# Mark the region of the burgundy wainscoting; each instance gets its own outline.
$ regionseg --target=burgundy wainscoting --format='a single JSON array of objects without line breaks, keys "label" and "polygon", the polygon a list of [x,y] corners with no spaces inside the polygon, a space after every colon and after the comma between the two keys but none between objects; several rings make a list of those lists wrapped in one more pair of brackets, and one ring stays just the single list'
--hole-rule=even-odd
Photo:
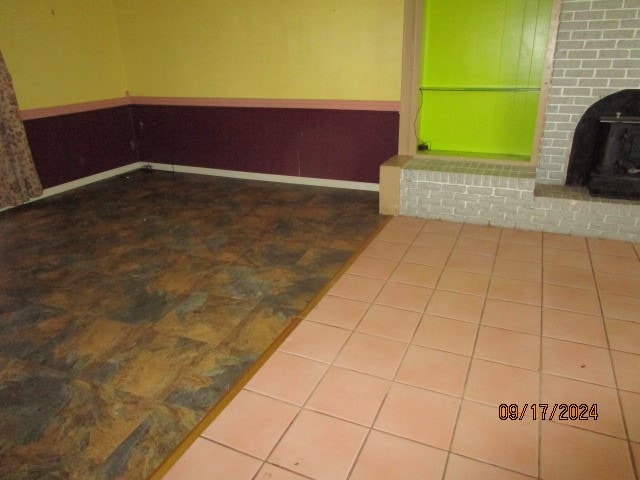
[{"label": "burgundy wainscoting", "polygon": [[379,166],[397,153],[399,116],[398,112],[280,108],[216,107],[134,105],[132,111],[140,149],[140,161],[260,173],[377,183],[379,179]]},{"label": "burgundy wainscoting", "polygon": [[28,120],[23,121],[35,164],[43,186],[47,188],[100,173],[138,161],[137,152],[132,150],[131,143],[135,139],[130,106],[122,106]]},{"label": "burgundy wainscoting", "polygon": [[[380,165],[397,153],[399,116],[397,112],[384,111],[274,108],[144,105],[131,105],[25,120],[24,124],[37,169],[44,187],[48,188],[140,161],[258,173],[378,183]],[[131,149],[131,141],[136,141],[136,151]]]},{"label": "burgundy wainscoting", "polygon": [[336,110],[307,110],[303,117],[304,121],[299,123],[301,142],[301,176],[308,177],[378,183],[380,165],[398,153],[398,143],[399,113],[395,112]]}]

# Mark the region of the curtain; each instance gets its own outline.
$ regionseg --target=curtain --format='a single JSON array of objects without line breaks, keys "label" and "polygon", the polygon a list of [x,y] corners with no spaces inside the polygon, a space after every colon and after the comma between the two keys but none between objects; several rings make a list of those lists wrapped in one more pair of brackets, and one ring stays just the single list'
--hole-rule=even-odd
[{"label": "curtain", "polygon": [[10,206],[20,205],[31,198],[42,195],[42,187],[34,164],[23,124],[19,116],[19,110],[10,75],[0,51],[0,208]]}]

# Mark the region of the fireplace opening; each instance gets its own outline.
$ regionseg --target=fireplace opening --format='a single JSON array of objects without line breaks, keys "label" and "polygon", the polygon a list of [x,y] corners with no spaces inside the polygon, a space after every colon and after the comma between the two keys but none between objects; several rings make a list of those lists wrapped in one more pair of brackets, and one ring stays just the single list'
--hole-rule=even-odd
[{"label": "fireplace opening", "polygon": [[569,161],[566,185],[588,186],[591,195],[621,198],[640,198],[640,90],[623,90],[603,98],[588,108],[576,127]]},{"label": "fireplace opening", "polygon": [[591,174],[588,186],[592,195],[627,197],[636,198],[640,197],[640,117],[623,117],[618,113],[615,117],[601,117],[600,122],[604,126],[603,131],[604,146],[599,153],[599,161],[595,170]]}]

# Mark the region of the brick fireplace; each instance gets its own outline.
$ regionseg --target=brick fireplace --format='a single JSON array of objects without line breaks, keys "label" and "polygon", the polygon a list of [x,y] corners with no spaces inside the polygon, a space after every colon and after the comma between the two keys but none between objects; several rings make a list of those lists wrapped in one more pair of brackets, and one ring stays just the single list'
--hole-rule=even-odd
[{"label": "brick fireplace", "polygon": [[640,89],[640,0],[563,0],[554,59],[550,93],[548,99],[542,142],[536,176],[538,183],[564,185],[566,177],[573,137],[577,124],[589,107],[604,97],[625,89]]},{"label": "brick fireplace", "polygon": [[634,241],[640,243],[640,201],[592,197],[584,186],[565,185],[575,130],[586,110],[606,96],[628,89],[640,89],[640,0],[562,0],[555,52],[537,166],[514,164],[499,165],[459,158],[438,159],[407,155],[395,156],[381,168],[380,182],[381,212],[500,226]]}]

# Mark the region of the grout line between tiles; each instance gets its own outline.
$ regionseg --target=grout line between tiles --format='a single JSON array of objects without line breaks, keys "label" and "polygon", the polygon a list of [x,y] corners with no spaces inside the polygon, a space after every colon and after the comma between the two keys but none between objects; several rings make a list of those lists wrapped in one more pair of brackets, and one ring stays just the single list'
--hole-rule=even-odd
[{"label": "grout line between tiles", "polygon": [[289,335],[327,293],[336,282],[374,239],[378,236],[391,219],[389,218],[372,232],[363,244],[331,279],[314,297],[300,313],[295,316],[291,322],[272,343],[231,388],[196,425],[183,440],[163,461],[149,476],[147,480],[160,480],[172,467],[201,434],[244,387],[249,381],[280,346]]},{"label": "grout line between tiles", "polygon": [[[471,371],[471,365],[475,356],[476,345],[478,342],[478,336],[480,333],[480,326],[482,323],[482,317],[487,301],[487,297],[485,295],[480,314],[480,318],[478,320],[478,326],[471,351],[471,355],[469,361],[460,398],[460,404],[456,413],[456,417],[453,424],[453,430],[451,433],[451,440],[449,440],[449,447],[447,450],[447,456],[442,474],[442,478],[446,477],[449,466],[449,459],[451,458],[453,443],[458,427],[458,423],[460,419],[460,414],[464,400],[468,382],[469,382],[469,374]],[[496,258],[494,255],[490,276],[495,268]],[[492,283],[490,278],[487,287],[487,295],[489,292],[489,285]],[[456,245],[460,238],[460,234],[456,240]],[[497,246],[496,248],[496,255],[497,253]]]},{"label": "grout line between tiles", "polygon": [[[380,292],[379,290],[373,300],[367,303],[367,307],[355,325],[351,328],[335,327],[350,331],[348,336],[331,362],[324,362],[302,355],[286,352],[292,355],[296,355],[304,358],[308,358],[315,361],[329,366],[315,385],[307,397],[302,406],[296,405],[299,409],[296,415],[287,428],[281,435],[276,443],[263,462],[262,466],[269,464],[276,465],[269,462],[269,458],[280,443],[295,421],[303,410],[312,411],[324,416],[341,420],[348,423],[362,427],[367,429],[366,434],[351,464],[347,478],[351,476],[358,461],[361,457],[363,450],[373,430],[377,431],[421,445],[425,445],[447,453],[446,457],[442,477],[445,478],[449,464],[450,459],[453,454],[485,464],[494,466],[503,470],[524,475],[520,472],[498,465],[485,461],[452,452],[451,449],[457,429],[463,402],[468,402],[486,405],[485,403],[469,399],[465,399],[465,393],[468,385],[471,367],[474,358],[480,358],[475,356],[475,352],[481,326],[483,325],[482,320],[486,306],[487,295],[485,293],[480,317],[477,323],[477,327],[473,344],[470,356],[462,355],[470,358],[465,378],[462,394],[458,397],[433,390],[413,385],[407,384],[397,381],[398,372],[406,358],[407,353],[411,345],[418,345],[413,343],[415,338],[416,333],[421,323],[432,297],[430,297],[421,313],[420,321],[415,325],[409,341],[407,342],[378,335],[362,332],[357,332],[364,335],[369,335],[390,340],[398,341],[405,344],[405,349],[391,379],[390,379],[340,366],[336,366],[335,362],[346,345],[370,310],[373,305]],[[399,435],[374,428],[374,426],[379,417],[381,412],[387,401],[390,390],[394,383],[403,385],[407,385],[424,390],[438,393],[459,399],[460,403],[456,413],[452,435],[447,449],[440,448],[428,444],[403,437]],[[379,406],[370,426],[363,425],[358,423],[318,411],[307,407],[308,402],[320,384],[326,376],[330,368],[334,367],[356,372],[365,375],[383,379],[389,381],[389,386]],[[543,395],[542,388],[542,380],[543,370],[542,366],[543,356],[543,350],[542,348],[543,338],[547,338],[543,333],[543,325],[544,325],[542,312],[544,307],[544,289],[541,290],[541,305],[536,305],[540,310],[539,350],[538,380],[539,394],[538,398],[541,403]],[[633,460],[633,453],[631,449],[631,443],[628,432],[627,422],[621,402],[620,393],[615,372],[615,369],[613,369],[614,377],[615,387],[618,394],[618,403],[623,416],[627,447],[633,470],[637,478],[638,475],[636,464]],[[541,473],[542,451],[542,422],[538,421],[538,434],[537,477],[524,476],[531,478],[540,478]],[[611,349],[609,339],[609,333],[604,322],[604,317],[602,311],[602,307],[599,289],[596,282],[596,289],[600,310],[600,318],[604,325],[607,341],[607,347],[609,351],[609,358],[613,368],[613,360],[611,354]],[[440,267],[440,272],[436,281],[436,285],[433,289],[434,292],[441,278],[447,263],[451,256],[454,246],[449,251],[444,267]],[[397,262],[397,264],[388,278],[383,280],[383,289],[402,261],[406,254],[406,250]],[[560,375],[548,374],[549,375],[595,385],[602,386],[602,385],[569,377],[564,377]],[[489,277],[492,278],[496,263],[497,253],[493,257],[493,261]],[[592,278],[595,277],[589,248],[591,247],[587,245]],[[621,439],[613,435],[587,430],[594,433],[619,440]],[[545,261],[541,261],[541,269],[544,276]],[[435,350],[451,353],[456,353],[431,347],[423,347],[426,348],[432,348]],[[459,231],[457,236],[456,243],[461,237],[461,231]],[[585,429],[571,425],[566,425],[584,431]],[[574,342],[570,340],[558,339],[559,340],[568,341],[574,343],[583,344],[580,342]],[[336,276],[336,279],[341,277],[346,270]],[[355,258],[362,256],[364,252],[360,252]],[[285,468],[278,465],[278,467],[288,471],[292,471]],[[504,330],[511,330],[500,327],[494,327]],[[495,363],[502,363],[492,360],[486,360]],[[544,239],[541,248],[545,248]],[[416,312],[412,310],[398,309],[400,310]],[[253,479],[257,480],[257,472]],[[298,475],[302,475],[297,472],[292,472]],[[502,242],[499,238],[498,245]],[[265,395],[259,392],[255,392],[261,395]],[[464,322],[473,324],[475,322]],[[511,302],[514,303],[524,303],[522,302]],[[281,399],[276,399],[287,403]],[[565,310],[569,312],[574,310]],[[523,367],[517,367],[529,370]],[[239,452],[247,455],[245,452]],[[491,283],[489,282],[487,289]],[[589,344],[584,344],[587,345],[594,346]],[[603,386],[607,388],[611,387]]]},{"label": "grout line between tiles", "polygon": [[[609,329],[606,322],[604,320],[604,310],[602,304],[600,288],[598,282],[595,282],[598,299],[605,336],[607,342],[608,356],[611,366],[619,408],[621,413],[623,426],[626,439],[627,450],[631,463],[632,470],[636,478],[640,478],[640,473],[637,468],[636,463],[634,459],[629,432],[627,416],[623,407],[622,400],[620,393],[620,389],[613,358],[611,344],[609,337]],[[595,273],[593,269],[593,264],[589,242],[586,242],[593,274],[595,278]]]}]

